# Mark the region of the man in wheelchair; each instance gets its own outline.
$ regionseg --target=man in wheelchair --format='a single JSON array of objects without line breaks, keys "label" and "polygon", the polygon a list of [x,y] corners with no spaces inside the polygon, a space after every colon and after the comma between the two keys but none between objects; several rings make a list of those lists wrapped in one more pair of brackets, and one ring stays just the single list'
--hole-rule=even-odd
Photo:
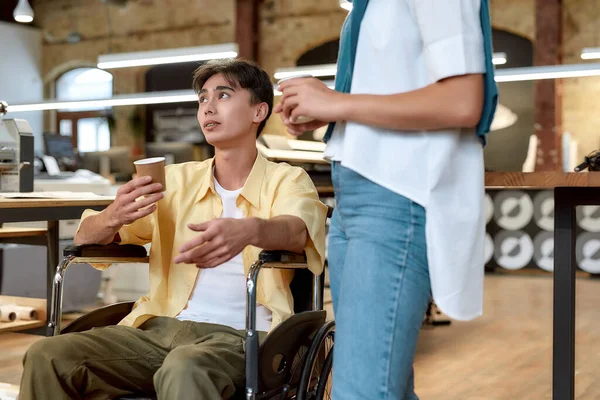
[{"label": "man in wheelchair", "polygon": [[[156,394],[159,399],[228,399],[243,387],[245,367],[244,349],[246,305],[246,274],[261,250],[286,250],[306,254],[309,269],[316,274],[322,273],[324,261],[326,207],[319,200],[315,187],[305,171],[300,168],[269,162],[257,153],[255,142],[271,113],[273,102],[273,89],[268,74],[253,63],[237,60],[211,61],[195,71],[193,85],[199,100],[198,120],[207,141],[215,147],[215,157],[211,160],[166,166],[167,191],[148,177],[137,177],[120,188],[114,202],[102,212],[86,211],[75,238],[77,244],[150,244],[150,294],[139,299],[130,314],[117,325],[41,339],[31,347],[25,357],[20,399],[107,399],[137,393]],[[294,271],[270,269],[261,272],[257,290],[257,329],[264,334],[293,314],[293,301],[289,287]]]}]

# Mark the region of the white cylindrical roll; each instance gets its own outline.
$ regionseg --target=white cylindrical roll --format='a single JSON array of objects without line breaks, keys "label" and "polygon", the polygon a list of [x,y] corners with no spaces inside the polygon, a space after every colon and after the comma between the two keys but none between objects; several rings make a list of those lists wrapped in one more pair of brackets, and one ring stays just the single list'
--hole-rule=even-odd
[{"label": "white cylindrical roll", "polygon": [[22,306],[13,306],[14,310],[18,319],[23,320],[37,320],[38,316],[38,314],[36,310],[32,307]]},{"label": "white cylindrical roll", "polygon": [[17,316],[15,311],[11,308],[7,306],[0,306],[0,322],[12,322],[16,320]]}]

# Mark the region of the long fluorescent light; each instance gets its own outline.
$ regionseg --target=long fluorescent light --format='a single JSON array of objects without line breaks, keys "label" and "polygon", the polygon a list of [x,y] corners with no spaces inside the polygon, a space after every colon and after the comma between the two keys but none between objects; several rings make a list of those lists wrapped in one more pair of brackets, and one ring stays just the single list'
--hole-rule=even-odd
[{"label": "long fluorescent light", "polygon": [[[514,68],[508,68],[496,69],[495,74],[495,81],[500,82],[523,81],[534,80],[570,78],[596,76],[600,76],[600,63],[587,63],[583,64],[569,64],[546,66],[541,66]],[[305,73],[311,73],[315,76],[334,76],[335,72],[334,63],[326,65],[280,69],[276,73],[275,77],[278,79],[288,76]],[[498,58],[504,53],[498,53],[494,53],[494,57],[498,54]],[[327,85],[333,85],[329,81]]]},{"label": "long fluorescent light", "polygon": [[136,52],[99,55],[97,67],[101,69],[107,69],[153,65],[198,61],[223,58],[235,58],[238,54],[238,47],[237,43],[229,43],[225,44],[204,46]]},{"label": "long fluorescent light", "polygon": [[274,79],[281,79],[301,74],[309,74],[315,77],[332,76],[336,75],[337,68],[337,64],[324,64],[322,65],[304,66],[288,68],[281,68],[276,70],[274,74]]},{"label": "long fluorescent light", "polygon": [[600,59],[600,48],[584,48],[581,53],[581,58],[586,60],[593,59]]},{"label": "long fluorescent light", "polygon": [[[63,109],[85,109],[101,107],[170,103],[188,102],[197,101],[197,96],[191,89],[181,91],[167,91],[142,93],[127,95],[117,95],[107,99],[75,101],[46,101],[38,103],[24,104],[8,104],[7,112],[16,112],[39,111]],[[500,82],[506,82],[583,77],[600,76],[600,63],[589,63],[585,64],[576,64],[500,69],[495,71],[495,81]],[[334,88],[333,81],[323,81],[330,88]],[[278,90],[274,89],[275,96],[281,94]]]},{"label": "long fluorescent light", "polygon": [[[324,64],[320,65],[304,66],[276,69],[273,77],[277,80],[303,74],[309,74],[315,77],[322,77],[335,76],[337,71],[337,64]],[[493,54],[493,65],[499,65],[507,63],[507,55],[503,52],[498,52]]]},{"label": "long fluorescent light", "polygon": [[[541,66],[514,68],[504,68],[495,70],[495,81],[500,82],[523,81],[533,80],[571,78],[593,76],[600,76],[600,63],[586,63],[584,64],[569,64],[546,66]],[[322,65],[289,68],[283,68],[276,70],[274,77],[279,79],[300,74],[311,74],[316,77],[329,76],[335,76],[336,73],[335,64],[326,64]],[[506,62],[506,53],[493,53],[494,64],[501,64]],[[332,86],[332,83],[327,84]]]},{"label": "long fluorescent light", "polygon": [[63,109],[87,109],[101,107],[133,105],[156,104],[187,102],[197,101],[198,97],[193,90],[183,90],[181,91],[174,91],[152,92],[127,95],[117,95],[107,99],[72,101],[48,101],[31,104],[9,104],[7,108],[8,112],[17,112],[40,111]]},{"label": "long fluorescent light", "polygon": [[495,78],[496,82],[503,82],[526,81],[532,80],[555,79],[583,77],[596,76],[600,76],[600,63],[590,63],[588,64],[572,64],[544,66],[499,69],[495,71]]},{"label": "long fluorescent light", "polygon": [[[82,110],[104,107],[137,105],[156,104],[179,103],[184,102],[196,102],[198,98],[197,94],[192,90],[181,90],[177,91],[166,91],[118,95],[113,96],[112,98],[74,101],[60,101],[50,100],[37,103],[28,103],[14,104],[8,103],[7,112],[20,112],[43,111],[63,109]],[[274,95],[281,95],[281,93],[274,89]],[[333,89],[333,82],[328,82]]]}]

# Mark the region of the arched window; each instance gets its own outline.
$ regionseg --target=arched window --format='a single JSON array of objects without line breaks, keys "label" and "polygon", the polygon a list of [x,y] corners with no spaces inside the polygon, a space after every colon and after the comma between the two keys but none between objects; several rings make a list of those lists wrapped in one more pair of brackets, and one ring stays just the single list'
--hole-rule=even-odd
[{"label": "arched window", "polygon": [[[57,131],[62,135],[71,136],[73,145],[79,152],[104,151],[110,149],[110,130],[107,116],[111,114],[111,107],[91,107],[85,110],[79,109],[75,110],[65,109],[57,110]],[[96,68],[76,68],[65,73],[56,80],[56,99],[62,101],[70,101],[111,98],[113,93],[113,75],[107,72]]]}]

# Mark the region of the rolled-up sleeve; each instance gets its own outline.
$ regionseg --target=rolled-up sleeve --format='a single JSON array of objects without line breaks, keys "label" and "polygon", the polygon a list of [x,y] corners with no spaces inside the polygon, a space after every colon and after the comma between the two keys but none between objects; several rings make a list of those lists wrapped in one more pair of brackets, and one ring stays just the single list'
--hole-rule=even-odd
[{"label": "rolled-up sleeve", "polygon": [[120,241],[121,244],[127,244],[144,245],[151,242],[153,229],[153,213],[143,218],[139,219],[128,225],[124,225],[119,231]]},{"label": "rolled-up sleeve", "polygon": [[438,81],[448,77],[485,72],[483,36],[480,14],[481,0],[413,0],[413,8],[418,26],[423,42],[423,55],[430,78],[434,81]]},{"label": "rolled-up sleeve", "polygon": [[[153,229],[153,213],[143,218],[137,220],[131,224],[125,225],[118,231],[120,239],[120,244],[129,244],[144,245],[151,242]],[[89,209],[82,214],[80,223],[78,227],[77,232],[81,229],[82,224],[85,219],[91,216],[99,214],[100,212]]]},{"label": "rolled-up sleeve", "polygon": [[325,258],[325,225],[327,214],[327,207],[320,200],[316,189],[312,181],[306,172],[302,169],[296,167],[282,179],[278,186],[276,195],[271,208],[271,217],[286,215],[295,216],[303,220],[306,226],[308,234],[308,239],[304,250],[307,258],[308,268],[315,274],[321,274],[323,271]]}]

